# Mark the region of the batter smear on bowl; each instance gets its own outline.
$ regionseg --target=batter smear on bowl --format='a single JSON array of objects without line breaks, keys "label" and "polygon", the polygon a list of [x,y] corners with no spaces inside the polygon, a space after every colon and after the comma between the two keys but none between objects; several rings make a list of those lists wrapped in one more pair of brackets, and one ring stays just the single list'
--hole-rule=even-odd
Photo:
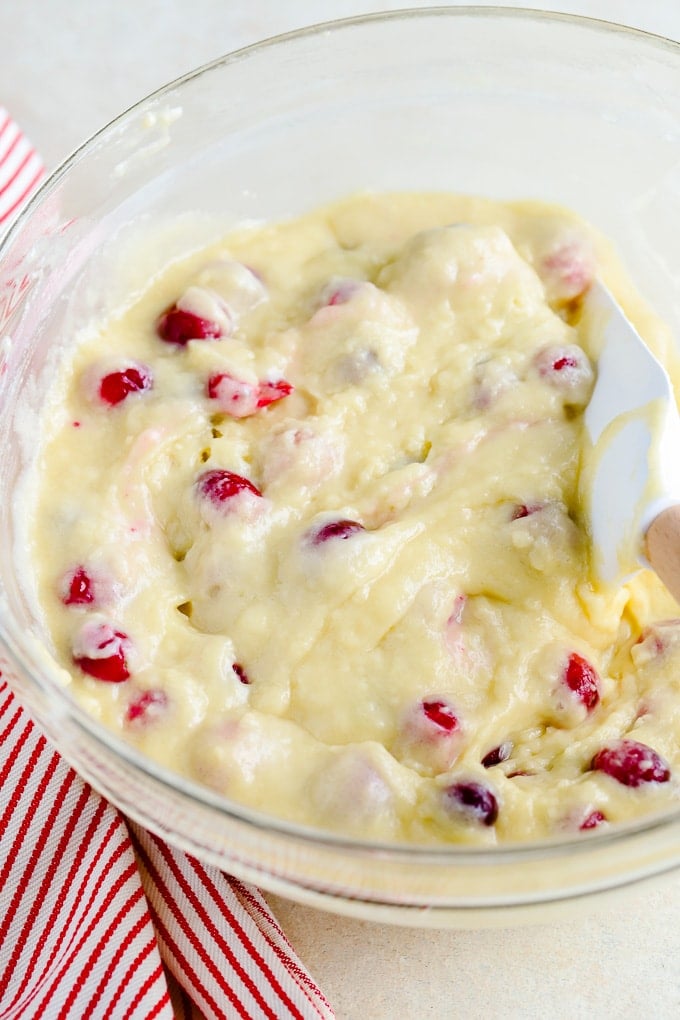
[{"label": "batter smear on bowl", "polygon": [[595,378],[579,302],[595,275],[610,272],[604,245],[578,218],[549,206],[433,195],[360,195],[291,221],[236,230],[220,244],[167,267],[121,312],[88,328],[55,378],[40,457],[33,531],[40,600],[56,654],[68,671],[74,696],[98,719],[158,762],[241,803],[320,828],[379,840],[485,844],[587,832],[677,803],[680,762],[680,619],[657,578],[643,571],[621,590],[605,591],[594,583],[578,493],[585,409]]}]

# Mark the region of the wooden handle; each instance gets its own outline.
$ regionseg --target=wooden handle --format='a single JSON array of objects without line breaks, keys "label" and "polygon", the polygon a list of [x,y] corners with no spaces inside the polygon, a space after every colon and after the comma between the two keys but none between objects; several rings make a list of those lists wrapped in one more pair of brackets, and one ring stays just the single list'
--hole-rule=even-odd
[{"label": "wooden handle", "polygon": [[647,559],[654,570],[676,600],[680,603],[680,505],[674,505],[657,516],[648,529],[645,538],[645,548]]}]

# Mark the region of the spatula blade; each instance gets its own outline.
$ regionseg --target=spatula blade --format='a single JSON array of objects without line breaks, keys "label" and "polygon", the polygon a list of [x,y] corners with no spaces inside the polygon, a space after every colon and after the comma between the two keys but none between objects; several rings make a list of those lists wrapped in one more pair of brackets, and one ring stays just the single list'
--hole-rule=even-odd
[{"label": "spatula blade", "polygon": [[644,535],[650,523],[662,510],[680,501],[680,425],[673,389],[667,372],[651,352],[605,286],[596,281],[585,298],[584,319],[592,347],[589,352],[597,362],[597,380],[584,418],[590,446],[584,457],[582,492],[592,539],[594,572],[606,583],[621,583],[644,564],[643,547]]}]

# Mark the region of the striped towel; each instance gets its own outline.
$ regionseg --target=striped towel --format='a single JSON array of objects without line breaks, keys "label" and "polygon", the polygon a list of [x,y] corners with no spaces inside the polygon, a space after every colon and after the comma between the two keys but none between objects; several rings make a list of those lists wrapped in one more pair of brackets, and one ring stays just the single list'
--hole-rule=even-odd
[{"label": "striped towel", "polygon": [[[18,701],[4,677],[0,676],[0,1020],[142,1020],[184,1018],[260,1020],[333,1020],[333,1010],[290,945],[259,891],[173,848],[124,817],[79,778],[51,746]],[[0,230],[9,222],[44,173],[41,161],[4,109],[0,108]]]},{"label": "striped towel", "polygon": [[0,227],[11,219],[38,183],[44,173],[42,162],[34,149],[4,108],[0,107]]}]

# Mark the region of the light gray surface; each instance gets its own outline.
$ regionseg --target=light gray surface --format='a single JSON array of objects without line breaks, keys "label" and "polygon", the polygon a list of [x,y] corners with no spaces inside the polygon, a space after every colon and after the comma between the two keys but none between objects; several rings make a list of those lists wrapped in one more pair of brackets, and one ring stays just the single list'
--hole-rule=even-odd
[{"label": "light gray surface", "polygon": [[[659,889],[641,891],[622,905],[610,906],[585,919],[566,921],[547,927],[460,932],[432,932],[379,926],[335,917],[282,901],[275,901],[279,917],[292,942],[335,1006],[340,1020],[419,1020],[423,1018],[528,1018],[548,1016],[566,1020],[680,1016],[680,879],[677,875]],[[405,6],[424,7],[427,3],[374,3],[349,0],[190,0],[0,0],[0,36],[4,58],[0,62],[0,99],[29,134],[51,167],[89,134],[144,94],[186,71],[225,52],[273,34],[331,18]],[[680,39],[680,0],[562,0],[555,8],[623,22]]]},{"label": "light gray surface", "polygon": [[493,930],[424,932],[416,929],[392,928],[320,914],[313,916],[307,908],[270,897],[271,903],[298,953],[316,975],[336,1008],[338,1020],[530,1020],[544,1017],[553,1020],[662,1020],[680,1017],[679,936],[680,880],[667,887],[641,890],[619,905],[603,907],[594,915],[543,926]]},{"label": "light gray surface", "polygon": [[[351,0],[193,0],[45,0],[0,0],[0,36],[3,58],[0,62],[0,104],[7,106],[41,150],[48,165],[53,166],[86,137],[118,113],[155,88],[193,68],[224,53],[266,37],[325,20],[390,9],[434,6],[422,0],[387,3]],[[680,36],[680,2],[674,0],[563,0],[552,5],[525,1],[516,6],[555,9],[618,21],[663,34]]]}]

